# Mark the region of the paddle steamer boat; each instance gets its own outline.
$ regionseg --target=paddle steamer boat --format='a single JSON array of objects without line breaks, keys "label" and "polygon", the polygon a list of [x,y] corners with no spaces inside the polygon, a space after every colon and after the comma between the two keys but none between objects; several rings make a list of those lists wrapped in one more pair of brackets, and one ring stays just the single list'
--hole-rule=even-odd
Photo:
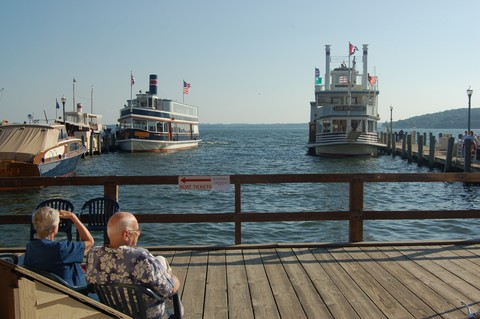
[{"label": "paddle steamer boat", "polygon": [[[340,66],[330,71],[331,59],[330,45],[326,45],[325,86],[321,85],[321,80],[318,69],[316,69],[315,100],[310,103],[309,141],[308,143],[309,153],[320,156],[376,156],[379,145],[377,130],[377,123],[380,119],[378,113],[378,98],[377,77],[369,74],[367,69],[368,45],[363,44],[363,54],[361,58],[363,65],[363,75],[356,68],[356,58],[354,54],[357,48],[349,43],[348,65],[343,61]],[[349,60],[353,55],[352,65]],[[338,62],[342,61],[337,58]]]}]

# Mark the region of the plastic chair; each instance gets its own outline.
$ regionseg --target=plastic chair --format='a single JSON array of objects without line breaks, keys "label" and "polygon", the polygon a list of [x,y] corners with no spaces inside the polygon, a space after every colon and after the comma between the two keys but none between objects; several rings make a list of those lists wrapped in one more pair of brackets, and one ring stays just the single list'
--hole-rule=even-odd
[{"label": "plastic chair", "polygon": [[1,254],[0,255],[0,259],[11,263],[14,264],[18,264],[18,256],[16,254],[10,253],[3,253]]},{"label": "plastic chair", "polygon": [[[72,212],[74,212],[74,207],[73,203],[68,200],[60,198],[54,198],[43,201],[37,205],[36,210],[41,207],[48,206],[55,209],[60,210],[60,209]],[[69,220],[62,220],[61,218],[59,225],[59,231],[65,232],[69,241],[73,240],[72,239],[72,222]],[[30,240],[34,240],[33,239],[36,232],[33,223],[31,223],[30,232]]]},{"label": "plastic chair", "polygon": [[[106,233],[107,224],[110,217],[119,210],[119,206],[118,202],[112,199],[103,197],[99,197],[97,198],[91,199],[84,203],[80,212],[80,216],[84,215],[88,216],[87,219],[86,226],[89,231],[104,231],[104,240],[105,244],[109,243],[108,237]],[[79,239],[79,235],[77,231],[77,242]]]},{"label": "plastic chair", "polygon": [[55,274],[35,267],[22,265],[24,266],[21,266],[29,270],[47,278],[63,285],[70,289],[83,294],[87,296],[90,291],[88,285],[75,286],[70,284],[64,280],[64,279],[59,276]]},{"label": "plastic chair", "polygon": [[[164,300],[165,298],[159,296],[150,289],[140,285],[117,283],[109,283],[105,284],[89,284],[89,288],[94,290],[97,295],[98,295],[100,302],[125,314],[135,319],[146,319],[146,307],[144,298],[151,298],[158,301]],[[171,319],[182,319],[178,294],[174,294],[172,297],[175,314],[169,318]]]}]

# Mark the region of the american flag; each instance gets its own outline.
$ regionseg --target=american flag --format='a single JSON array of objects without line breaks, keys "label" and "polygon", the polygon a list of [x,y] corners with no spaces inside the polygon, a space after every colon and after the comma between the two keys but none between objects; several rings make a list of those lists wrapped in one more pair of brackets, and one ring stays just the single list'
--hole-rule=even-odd
[{"label": "american flag", "polygon": [[183,92],[184,94],[188,94],[188,91],[191,86],[190,83],[188,83],[184,81],[183,82]]},{"label": "american flag", "polygon": [[347,85],[348,84],[348,80],[347,76],[340,76],[339,79],[339,84],[343,85]]}]

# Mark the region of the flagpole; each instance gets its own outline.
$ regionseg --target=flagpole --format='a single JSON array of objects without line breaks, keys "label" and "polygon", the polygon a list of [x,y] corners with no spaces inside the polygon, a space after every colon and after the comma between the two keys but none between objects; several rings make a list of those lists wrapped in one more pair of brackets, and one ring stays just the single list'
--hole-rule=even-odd
[{"label": "flagpole", "polygon": [[93,92],[94,88],[92,84],[91,89],[91,112],[93,115]]},{"label": "flagpole", "polygon": [[[132,95],[133,87],[135,81],[133,76],[133,72],[131,70],[131,74],[130,85],[131,83],[130,92],[130,128],[133,129],[133,99]],[[133,147],[131,142],[131,148]],[[131,151],[133,151],[132,148]]]},{"label": "flagpole", "polygon": [[185,89],[185,82],[183,79],[182,83],[183,81],[182,86],[182,103],[184,103]]},{"label": "flagpole", "polygon": [[351,77],[350,60],[351,54],[350,50],[351,44],[349,41],[348,59],[348,82],[348,88],[347,103],[350,108],[351,102]]},{"label": "flagpole", "polygon": [[77,79],[73,78],[73,101],[72,99],[73,105],[73,112],[75,112],[75,86],[76,80]]}]

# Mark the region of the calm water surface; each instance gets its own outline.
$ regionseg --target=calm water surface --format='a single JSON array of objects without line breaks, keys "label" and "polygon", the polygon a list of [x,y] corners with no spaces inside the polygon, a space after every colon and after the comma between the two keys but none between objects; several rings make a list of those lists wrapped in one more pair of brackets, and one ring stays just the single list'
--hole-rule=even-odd
[{"label": "calm water surface", "polygon": [[[203,141],[197,149],[163,154],[140,154],[110,153],[86,158],[81,161],[77,174],[81,176],[142,175],[223,175],[246,174],[321,173],[405,173],[430,172],[428,168],[410,164],[397,157],[327,159],[306,155],[306,143],[308,132],[306,124],[284,124],[280,125],[202,125],[201,132]],[[459,209],[478,208],[480,188],[459,184],[437,183],[422,184],[416,183],[376,183],[365,185],[365,210],[372,210]],[[295,184],[291,185],[248,185],[242,187],[242,210],[267,212],[348,210],[348,184]],[[143,185],[139,186],[120,186],[119,199],[121,210],[142,213],[181,213],[194,212],[217,213],[234,212],[234,196],[233,187],[227,192],[180,191],[176,185],[158,186]],[[402,221],[368,221],[364,222],[365,240],[467,239],[478,238],[479,220]],[[244,243],[293,242],[339,242],[348,240],[348,221],[319,222],[244,223],[242,229]],[[234,244],[234,224],[212,224],[168,224],[144,225],[139,245],[222,244]],[[31,214],[38,203],[49,197],[61,197],[70,199],[78,211],[86,200],[103,195],[103,187],[53,187],[37,190],[6,192],[0,193],[3,214]],[[29,230],[28,225],[3,225],[0,246],[23,246],[28,242]],[[459,132],[452,131],[455,137]]]}]

